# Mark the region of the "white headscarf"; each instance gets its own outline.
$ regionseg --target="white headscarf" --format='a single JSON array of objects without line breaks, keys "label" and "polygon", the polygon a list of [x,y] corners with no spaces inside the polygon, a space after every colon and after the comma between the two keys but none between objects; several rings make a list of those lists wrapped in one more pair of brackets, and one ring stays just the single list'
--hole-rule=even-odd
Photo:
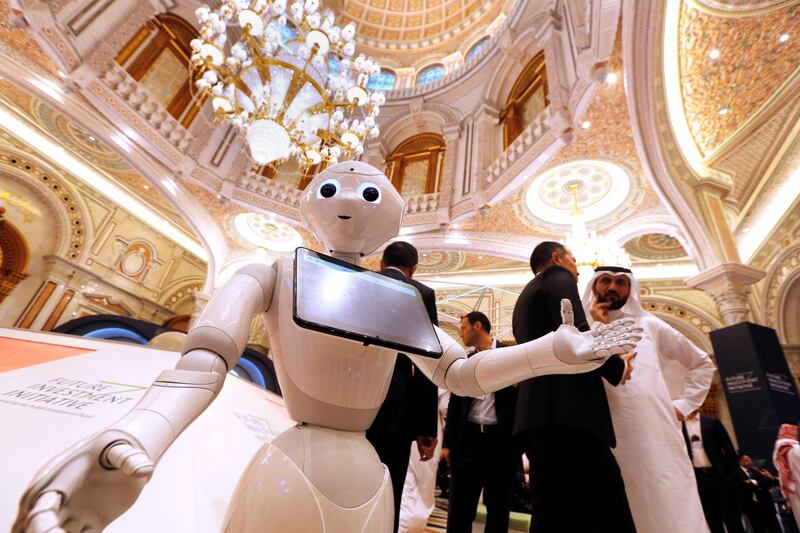
[{"label": "white headscarf", "polygon": [[617,269],[619,267],[597,267],[593,276],[586,287],[582,300],[587,320],[591,322],[591,315],[590,311],[592,306],[596,301],[596,297],[594,291],[594,285],[599,277],[606,274],[614,276],[624,276],[629,279],[630,287],[630,292],[626,302],[620,310],[623,314],[635,317],[649,314],[643,309],[640,298],[640,287],[639,283],[629,270],[621,271],[603,270],[609,268]]}]

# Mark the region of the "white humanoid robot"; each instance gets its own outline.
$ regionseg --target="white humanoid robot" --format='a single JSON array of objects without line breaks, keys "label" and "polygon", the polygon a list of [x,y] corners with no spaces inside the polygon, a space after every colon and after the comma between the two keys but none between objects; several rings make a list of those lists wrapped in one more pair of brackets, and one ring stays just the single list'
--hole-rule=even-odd
[{"label": "white humanoid robot", "polygon": [[[298,424],[259,450],[241,477],[225,521],[225,532],[389,532],[394,522],[390,476],[365,436],[387,392],[398,350],[335,333],[350,326],[308,328],[301,317],[302,307],[337,319],[336,311],[356,294],[329,286],[315,297],[306,293],[305,305],[297,300],[299,267],[291,257],[270,265],[252,264],[241,269],[216,292],[189,333],[177,368],[163,371],[131,412],[112,426],[64,451],[37,474],[22,498],[13,532],[24,533],[99,531],[133,505],[165,450],[219,393],[228,370],[234,366],[245,347],[252,316],[263,315],[288,413]],[[630,351],[640,338],[640,329],[630,321],[618,322],[592,332],[580,333],[571,323],[571,307],[562,308],[565,324],[554,333],[521,345],[482,352],[469,358],[457,342],[427,321],[432,357],[409,353],[415,364],[438,386],[466,396],[482,395],[538,375],[582,373],[597,368],[610,354]],[[357,262],[399,232],[404,202],[386,177],[376,168],[361,162],[343,162],[330,167],[313,180],[302,197],[301,215],[339,266]],[[358,314],[372,318],[387,312],[387,301],[365,302],[361,293]],[[399,290],[394,281],[369,272],[363,274],[375,290]],[[373,335],[380,342],[394,333],[379,331]],[[310,258],[309,269],[322,260]]]}]

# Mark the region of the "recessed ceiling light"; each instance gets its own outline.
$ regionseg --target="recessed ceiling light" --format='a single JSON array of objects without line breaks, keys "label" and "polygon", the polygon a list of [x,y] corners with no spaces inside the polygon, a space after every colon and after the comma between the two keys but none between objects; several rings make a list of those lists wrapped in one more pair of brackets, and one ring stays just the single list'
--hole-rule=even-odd
[{"label": "recessed ceiling light", "polygon": [[606,76],[605,81],[609,84],[613,84],[617,82],[618,76],[615,72],[609,72]]},{"label": "recessed ceiling light", "polygon": [[720,50],[718,49],[712,49],[709,53],[708,55],[710,59],[715,60],[719,58],[720,56]]},{"label": "recessed ceiling light", "polygon": [[146,184],[144,185],[144,189],[149,190],[150,188],[150,186]]},{"label": "recessed ceiling light", "polygon": [[780,43],[784,43],[788,41],[790,36],[789,35],[788,33],[784,33],[780,35],[779,40]]},{"label": "recessed ceiling light", "polygon": [[217,199],[221,199],[222,198],[221,195],[217,194],[216,197]]},{"label": "recessed ceiling light", "polygon": [[591,122],[589,121],[584,121],[581,123],[581,127],[584,129],[589,129],[591,126]]},{"label": "recessed ceiling light", "polygon": [[58,70],[57,73],[60,78],[66,78],[67,74],[60,70]]},{"label": "recessed ceiling light", "polygon": [[92,142],[96,142],[96,138],[94,136],[90,135],[89,134],[88,139]]},{"label": "recessed ceiling light", "polygon": [[730,111],[730,106],[726,106],[728,105],[721,107],[718,112],[719,116],[723,116],[729,113]]}]

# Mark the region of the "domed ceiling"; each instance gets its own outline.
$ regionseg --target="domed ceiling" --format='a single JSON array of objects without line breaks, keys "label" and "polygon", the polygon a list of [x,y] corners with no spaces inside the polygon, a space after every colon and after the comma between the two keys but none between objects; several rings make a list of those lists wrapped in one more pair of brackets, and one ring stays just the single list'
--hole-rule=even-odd
[{"label": "domed ceiling", "polygon": [[357,26],[357,40],[364,52],[380,57],[388,56],[402,63],[406,63],[409,51],[418,50],[450,52],[456,49],[478,28],[491,22],[499,13],[504,2],[500,0],[342,0],[339,14],[341,23],[355,22]]},{"label": "domed ceiling", "polygon": [[718,147],[739,127],[795,72],[800,62],[800,36],[798,32],[800,21],[800,6],[795,2],[712,2],[705,0],[706,3],[738,5],[742,7],[752,4],[776,9],[764,14],[745,12],[739,17],[733,18],[707,12],[699,7],[697,1],[684,1],[681,5],[679,24],[679,40],[680,82],[687,123],[697,146],[703,156],[707,156]]}]

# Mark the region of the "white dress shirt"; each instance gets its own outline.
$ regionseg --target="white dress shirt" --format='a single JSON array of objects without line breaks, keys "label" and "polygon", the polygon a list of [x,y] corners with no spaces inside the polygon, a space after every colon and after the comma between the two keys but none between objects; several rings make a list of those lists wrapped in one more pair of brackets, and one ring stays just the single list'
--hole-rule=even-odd
[{"label": "white dress shirt", "polygon": [[712,466],[703,446],[700,421],[700,416],[693,417],[695,418],[685,420],[686,429],[692,450],[692,463],[695,468],[708,468]]},{"label": "white dress shirt", "polygon": [[[477,398],[472,401],[468,415],[467,420],[473,423],[483,425],[495,425],[498,423],[496,414],[494,393],[489,393]],[[490,349],[496,348],[497,340],[493,339]]]}]

